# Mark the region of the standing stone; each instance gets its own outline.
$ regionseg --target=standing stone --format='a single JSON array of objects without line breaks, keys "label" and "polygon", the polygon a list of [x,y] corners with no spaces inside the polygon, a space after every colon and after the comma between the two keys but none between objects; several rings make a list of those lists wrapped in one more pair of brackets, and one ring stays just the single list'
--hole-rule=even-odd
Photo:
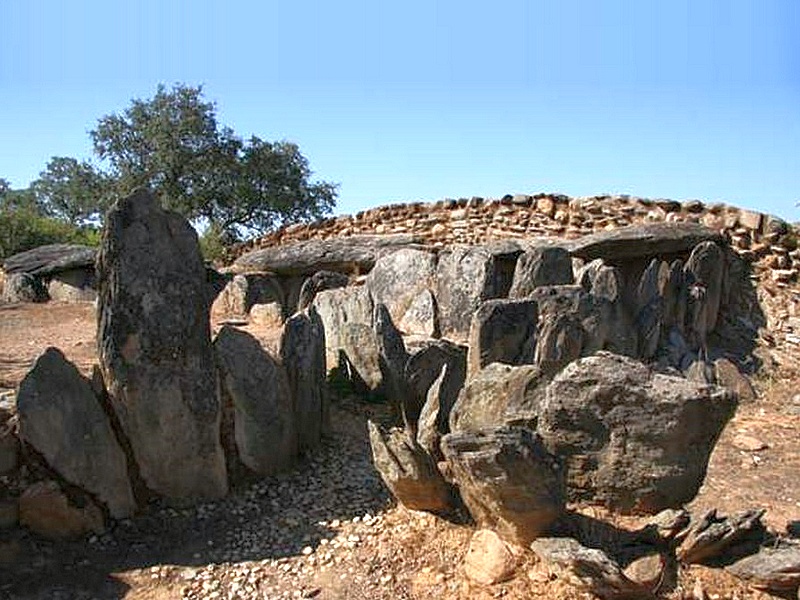
[{"label": "standing stone", "polygon": [[572,261],[569,253],[566,249],[555,246],[549,246],[531,249],[520,256],[517,263],[512,286],[508,296],[515,299],[527,297],[537,287],[553,285],[564,285],[573,283]]},{"label": "standing stone", "polygon": [[429,389],[440,374],[443,366],[447,365],[447,371],[439,392],[443,414],[448,414],[465,382],[467,348],[444,340],[430,340],[418,347],[410,349],[409,358],[405,366],[405,379],[410,392],[407,404],[408,417],[411,422],[416,421],[426,400]]},{"label": "standing stone", "polygon": [[662,279],[669,276],[669,268],[655,257],[649,264],[642,275],[636,290],[636,323],[639,334],[639,350],[641,357],[648,359],[654,356],[658,348],[664,313],[662,291]]},{"label": "standing stone", "polygon": [[[265,351],[256,338],[245,332],[225,325],[216,337],[214,345],[220,376],[223,399],[228,401],[222,410],[231,410],[236,454],[243,464],[254,472],[264,475],[271,475],[288,467],[297,454],[297,440],[292,403],[287,378],[282,366]],[[234,448],[225,448],[230,453]]]},{"label": "standing stone", "polygon": [[144,483],[153,491],[171,500],[181,502],[222,497],[227,493],[227,478],[219,431],[221,413],[210,331],[206,276],[196,234],[187,221],[178,214],[163,210],[153,195],[141,190],[115,204],[108,214],[98,262],[98,347],[101,366],[113,408],[130,443]]},{"label": "standing stone", "polygon": [[349,277],[343,273],[328,271],[319,271],[303,283],[300,289],[297,310],[301,311],[308,307],[313,301],[317,294],[321,291],[346,287],[349,282]]},{"label": "standing stone", "polygon": [[[325,332],[326,354],[326,364],[328,371],[339,365],[339,352],[344,350],[352,363],[364,379],[368,381],[367,369],[363,369],[354,356],[349,356],[347,340],[347,329],[351,326],[363,326],[371,330],[373,317],[374,305],[368,289],[362,286],[322,291],[316,294],[312,304],[322,320]],[[370,353],[371,361],[377,364],[377,347],[373,342]],[[364,348],[361,353],[366,353]]]},{"label": "standing stone", "polygon": [[131,516],[137,507],[132,493],[125,454],[116,439],[107,416],[87,379],[83,377],[58,349],[51,347],[42,354],[20,385],[17,401],[21,437],[37,451],[55,471],[71,483],[87,491],[106,504],[112,517],[123,518]]},{"label": "standing stone", "polygon": [[486,247],[476,246],[460,246],[441,253],[436,271],[436,285],[435,294],[439,310],[439,323],[442,336],[458,341],[465,341],[468,336],[472,316],[483,301],[504,296],[507,290],[503,269],[507,261],[503,254],[499,254]]},{"label": "standing stone", "polygon": [[298,436],[299,450],[305,451],[315,447],[319,444],[322,435],[329,430],[329,410],[326,383],[324,328],[321,319],[313,306],[306,312],[299,312],[287,320],[280,342],[280,357],[287,374],[290,392],[293,399],[295,423]]},{"label": "standing stone", "polygon": [[237,316],[242,317],[247,315],[253,305],[274,302],[283,303],[283,292],[277,277],[267,274],[254,273],[235,275],[227,284],[215,300],[212,306],[212,313],[216,315]]},{"label": "standing stone", "polygon": [[378,259],[374,267],[367,277],[366,283],[375,304],[384,304],[388,309],[394,323],[399,323],[418,295],[425,289],[431,286],[436,270],[436,255],[428,251],[410,248],[404,248],[385,255]]},{"label": "standing stone", "polygon": [[384,393],[394,405],[400,408],[403,414],[407,415],[406,407],[405,405],[409,396],[409,391],[404,376],[404,369],[409,357],[400,331],[395,327],[388,310],[384,304],[378,304],[375,309],[374,322],[374,339],[378,346],[379,368],[382,378]]},{"label": "standing stone", "polygon": [[465,505],[479,526],[496,530],[500,536],[512,542],[526,545],[545,531],[563,512],[565,504],[564,474],[557,459],[549,454],[536,434],[525,428],[517,427],[502,427],[471,432],[450,433],[442,438],[441,447],[454,481],[458,487]]},{"label": "standing stone", "polygon": [[7,275],[3,286],[2,295],[0,301],[10,303],[24,303],[43,302],[48,299],[47,292],[43,284],[39,278],[33,275],[26,273],[12,273]]},{"label": "standing stone", "polygon": [[689,317],[695,343],[701,347],[705,345],[708,333],[714,330],[719,313],[722,295],[726,261],[720,246],[713,242],[702,242],[695,247],[685,265],[684,271],[689,293],[689,304],[690,308]]},{"label": "standing stone", "polygon": [[105,527],[103,514],[100,508],[88,498],[83,498],[82,506],[73,505],[55,481],[40,481],[30,486],[24,491],[19,500],[19,523],[42,537],[54,540],[74,539],[89,533],[101,534]]},{"label": "standing stone", "polygon": [[490,300],[483,303],[473,316],[470,329],[468,357],[468,378],[478,372],[485,366],[494,362],[499,362],[512,365],[532,364],[534,360],[538,319],[537,303],[533,300]]}]

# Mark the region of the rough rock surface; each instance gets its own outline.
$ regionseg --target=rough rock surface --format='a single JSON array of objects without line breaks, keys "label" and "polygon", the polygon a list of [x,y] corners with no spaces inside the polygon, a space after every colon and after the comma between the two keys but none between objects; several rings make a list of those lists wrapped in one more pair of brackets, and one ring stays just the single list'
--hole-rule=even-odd
[{"label": "rough rock surface", "polygon": [[47,300],[47,292],[42,283],[38,278],[27,273],[22,272],[9,274],[5,279],[0,300],[7,303],[28,302],[43,302]]},{"label": "rough rock surface", "polygon": [[538,320],[538,306],[535,300],[489,300],[480,305],[472,318],[469,336],[469,347],[467,359],[468,378],[478,372],[488,364],[498,362],[512,365],[533,364],[536,347],[536,340]]},{"label": "rough rock surface", "polygon": [[449,415],[450,431],[468,431],[501,426],[509,422],[527,422],[535,429],[540,402],[544,399],[545,387],[548,381],[539,368],[533,365],[516,367],[498,363],[494,363],[487,366],[467,381]]},{"label": "rough rock surface", "polygon": [[97,250],[87,246],[71,244],[51,244],[37,247],[27,251],[8,257],[3,263],[3,269],[7,274],[20,273],[26,273],[37,276],[44,276],[63,271],[82,268],[93,267]]},{"label": "rough rock surface", "polygon": [[196,233],[182,216],[163,210],[156,199],[143,190],[115,204],[109,212],[98,261],[98,355],[113,408],[129,441],[144,482],[153,491],[177,503],[224,496],[228,490],[225,462],[219,438],[220,404],[217,394],[217,379],[210,336],[209,309],[206,297],[206,272],[200,252]]},{"label": "rough rock surface", "polygon": [[549,386],[540,410],[538,430],[550,452],[566,460],[568,471],[568,487],[570,500],[594,500],[618,510],[645,513],[655,513],[665,508],[678,507],[694,498],[704,479],[710,454],[724,426],[733,414],[736,406],[735,395],[721,388],[694,383],[679,377],[657,374],[648,367],[629,358],[602,352],[593,356],[575,361],[558,374]]},{"label": "rough rock surface", "polygon": [[434,338],[439,336],[439,327],[436,300],[431,291],[426,288],[421,291],[414,297],[400,320],[398,324],[398,328],[405,333],[409,335],[421,335]]},{"label": "rough rock surface", "polygon": [[256,250],[242,255],[235,261],[233,268],[239,272],[252,271],[267,271],[283,275],[312,275],[320,271],[333,271],[345,273],[364,273],[372,269],[378,259],[383,253],[400,248],[415,246],[416,238],[408,235],[365,235],[319,241],[300,242]]},{"label": "rough rock surface", "polygon": [[[323,291],[316,295],[312,304],[322,320],[325,332],[326,364],[328,371],[339,365],[339,352],[344,350],[353,365],[365,381],[370,381],[369,372],[375,367],[360,364],[355,356],[350,356],[351,346],[348,342],[347,329],[353,326],[362,326],[372,330],[374,305],[368,289],[362,285]],[[377,345],[372,343],[369,364],[377,364]],[[368,349],[362,348],[361,352],[366,354]],[[375,386],[381,382],[377,379]],[[374,376],[379,378],[379,373]]]},{"label": "rough rock surface", "polygon": [[381,430],[378,425],[370,421],[368,425],[374,465],[393,495],[406,507],[415,510],[424,510],[436,513],[447,512],[452,506],[452,490],[439,472],[433,458],[422,449],[408,432],[402,429],[393,429],[387,432]]},{"label": "rough rock surface", "polygon": [[54,274],[52,278],[47,285],[47,294],[50,300],[65,302],[93,302],[96,298],[96,283],[94,269],[72,269]]},{"label": "rough rock surface", "polygon": [[399,323],[420,293],[432,285],[436,270],[436,254],[428,251],[410,248],[390,252],[379,259],[367,277],[366,284],[375,304],[385,304],[394,323]]},{"label": "rough rock surface", "polygon": [[286,321],[280,342],[280,359],[288,377],[289,387],[294,407],[294,414],[299,450],[304,451],[320,444],[321,437],[329,428],[329,414],[328,397],[326,387],[325,348],[325,335],[323,323],[313,306],[306,311],[297,313]]},{"label": "rough rock surface", "polygon": [[483,301],[506,296],[510,287],[513,275],[513,267],[517,253],[507,254],[496,252],[486,246],[460,246],[441,252],[436,270],[435,295],[439,310],[439,325],[443,336],[459,341],[467,339],[472,316]]},{"label": "rough rock surface", "polygon": [[230,402],[222,410],[232,410],[232,420],[237,455],[243,464],[253,471],[263,475],[271,475],[288,467],[297,455],[298,443],[293,411],[293,405],[286,376],[282,366],[264,350],[256,338],[245,332],[226,326],[221,329],[214,342],[223,398]]},{"label": "rough rock surface", "polygon": [[449,414],[451,408],[457,399],[466,377],[466,347],[444,340],[430,340],[409,349],[409,357],[406,363],[404,379],[410,393],[406,404],[409,420],[416,421],[426,400],[429,389],[440,374],[444,365],[448,367],[439,392],[442,414]]},{"label": "rough rock surface", "polygon": [[472,432],[451,433],[442,438],[441,447],[448,464],[453,481],[457,485],[465,505],[480,527],[494,529],[502,537],[510,541],[526,545],[546,531],[565,509],[564,473],[557,459],[548,452],[536,434],[522,427],[503,427]]},{"label": "rough rock surface", "polygon": [[126,457],[115,436],[108,418],[90,384],[57,348],[48,348],[40,357],[20,385],[17,401],[21,438],[36,449],[53,469],[72,484],[81,487],[106,504],[112,517],[123,518],[132,515],[136,506],[129,479]]},{"label": "rough rock surface", "polygon": [[786,541],[773,547],[762,548],[758,553],[740,560],[727,568],[729,572],[747,581],[756,588],[781,593],[794,592],[800,585],[800,543]]},{"label": "rough rock surface", "polygon": [[347,286],[349,282],[349,278],[346,274],[329,271],[319,271],[306,280],[301,286],[297,308],[298,311],[302,311],[311,304],[318,293],[325,290],[341,288]]},{"label": "rough rock surface", "polygon": [[564,248],[556,246],[547,246],[534,248],[523,253],[517,262],[512,286],[508,296],[514,299],[525,298],[537,287],[549,285],[564,285],[573,283],[573,275],[572,264],[569,252]]},{"label": "rough rock surface", "polygon": [[283,292],[279,282],[275,276],[267,274],[259,274],[253,273],[244,275],[235,275],[227,284],[216,298],[211,309],[213,313],[223,315],[246,316],[253,305],[275,302],[283,304]]}]

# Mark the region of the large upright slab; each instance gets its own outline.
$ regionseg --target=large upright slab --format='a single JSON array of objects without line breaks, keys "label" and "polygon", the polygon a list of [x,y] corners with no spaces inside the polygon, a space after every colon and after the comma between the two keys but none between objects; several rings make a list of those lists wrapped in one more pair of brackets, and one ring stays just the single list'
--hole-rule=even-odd
[{"label": "large upright slab", "polygon": [[143,480],[151,490],[173,501],[184,502],[224,496],[228,489],[224,456],[220,442],[220,404],[217,393],[217,378],[210,336],[209,311],[206,299],[206,275],[195,232],[182,216],[162,209],[157,200],[144,190],[114,204],[108,215],[98,262],[98,348],[101,365],[114,409],[131,446]]}]

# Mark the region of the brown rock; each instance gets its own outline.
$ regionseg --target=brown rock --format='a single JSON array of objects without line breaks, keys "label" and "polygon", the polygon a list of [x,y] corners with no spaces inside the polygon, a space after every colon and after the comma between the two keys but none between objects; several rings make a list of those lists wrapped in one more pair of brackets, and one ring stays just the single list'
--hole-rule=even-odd
[{"label": "brown rock", "polygon": [[653,553],[638,558],[629,564],[623,571],[624,575],[630,580],[650,589],[656,587],[663,578],[666,565],[666,559],[661,553]]},{"label": "brown rock", "polygon": [[67,539],[79,537],[90,532],[101,533],[104,529],[103,514],[96,505],[86,498],[83,507],[74,506],[54,481],[45,481],[34,484],[25,490],[19,501],[19,518],[20,524],[30,529],[35,533],[49,539]]},{"label": "brown rock", "polygon": [[465,575],[471,580],[481,584],[490,585],[508,580],[513,577],[517,564],[517,558],[508,545],[493,530],[483,529],[475,532],[472,537],[464,561],[464,567]]},{"label": "brown rock", "polygon": [[738,397],[740,402],[751,402],[756,400],[757,396],[756,392],[748,377],[741,373],[736,365],[728,359],[721,358],[714,361],[714,373],[717,384],[735,392]]}]

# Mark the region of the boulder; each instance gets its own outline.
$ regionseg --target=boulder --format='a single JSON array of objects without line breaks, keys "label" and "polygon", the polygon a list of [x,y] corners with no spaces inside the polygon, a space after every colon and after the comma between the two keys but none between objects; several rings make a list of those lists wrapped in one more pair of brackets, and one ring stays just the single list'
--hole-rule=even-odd
[{"label": "boulder", "polygon": [[535,429],[539,406],[544,397],[547,380],[537,366],[513,366],[497,363],[488,365],[467,381],[449,415],[449,431],[471,431],[487,428],[499,427],[509,422],[529,423],[531,428]]},{"label": "boulder", "polygon": [[275,276],[268,274],[251,273],[244,275],[235,275],[227,284],[216,298],[211,308],[212,314],[244,317],[254,305],[271,303],[276,302],[283,305],[283,292],[279,281]]},{"label": "boulder", "polygon": [[409,509],[429,511],[435,513],[445,513],[453,507],[452,490],[438,470],[435,461],[416,442],[407,430],[395,428],[387,432],[369,420],[368,427],[374,465],[384,482],[396,499]]},{"label": "boulder", "polygon": [[471,580],[482,585],[493,585],[507,580],[513,577],[516,568],[519,560],[510,546],[493,531],[488,529],[482,529],[475,532],[470,541],[464,560],[464,574]]},{"label": "boulder", "polygon": [[225,460],[219,437],[220,403],[217,394],[217,378],[210,335],[207,275],[200,252],[196,232],[182,216],[162,209],[156,199],[146,191],[138,191],[114,205],[107,215],[102,244],[98,258],[98,355],[113,409],[130,444],[142,478],[148,488],[174,502],[181,503],[224,496],[227,491]]},{"label": "boulder", "polygon": [[448,415],[465,381],[467,347],[444,340],[429,340],[409,349],[409,357],[406,363],[404,379],[409,391],[409,396],[406,404],[407,414],[410,422],[416,422],[427,397],[429,389],[441,372],[443,366],[447,364],[447,371],[439,392],[441,415]]},{"label": "boulder", "polygon": [[740,558],[756,553],[768,537],[766,528],[761,520],[766,510],[762,509],[753,509],[744,511],[729,517],[720,517],[714,508],[690,524],[688,531],[676,552],[677,557],[683,564],[731,564]]},{"label": "boulder", "polygon": [[525,298],[538,287],[544,286],[573,284],[573,276],[572,263],[569,250],[556,246],[534,247],[522,253],[517,262],[512,285],[509,294],[509,298],[516,299]]},{"label": "boulder", "polygon": [[375,304],[385,304],[394,323],[399,323],[420,293],[432,285],[436,270],[436,255],[428,251],[409,248],[394,251],[381,257],[367,277],[366,285]]},{"label": "boulder", "polygon": [[379,304],[375,307],[374,324],[374,338],[378,348],[379,368],[383,384],[382,391],[396,407],[400,408],[403,414],[407,416],[407,403],[409,396],[408,385],[404,378],[406,365],[408,361],[408,354],[401,334],[395,326],[385,305]]},{"label": "boulder", "polygon": [[260,327],[273,329],[281,327],[284,322],[284,318],[282,306],[277,302],[263,303],[265,304],[257,303],[252,305],[249,312],[249,323]]},{"label": "boulder", "polygon": [[305,451],[315,447],[320,443],[322,435],[330,430],[328,396],[326,386],[325,347],[325,335],[323,323],[313,306],[306,311],[297,313],[286,321],[280,342],[280,358],[287,375],[290,393],[293,400],[295,427],[297,432],[299,450]]},{"label": "boulder", "polygon": [[627,226],[601,232],[580,238],[571,246],[571,254],[585,260],[592,260],[599,258],[612,263],[619,261],[645,258],[649,259],[655,256],[672,255],[688,253],[698,244],[705,241],[722,242],[722,237],[719,233],[700,225],[693,223],[667,222],[659,222],[647,224]]},{"label": "boulder", "polygon": [[664,509],[678,507],[692,500],[703,482],[711,452],[723,428],[735,411],[736,400],[733,394],[721,388],[691,382],[679,377],[658,374],[636,360],[600,351],[596,355],[575,361],[558,374],[549,386],[540,408],[538,430],[550,452],[566,460],[569,498],[573,501],[594,501],[623,512],[654,513]]},{"label": "boulder", "polygon": [[469,348],[467,358],[469,378],[490,363],[498,362],[513,365],[532,364],[534,360],[538,319],[538,306],[535,300],[490,300],[482,303],[472,318],[469,337]]},{"label": "boulder", "polygon": [[89,498],[82,498],[80,505],[71,501],[61,490],[55,481],[42,481],[29,486],[20,497],[18,518],[20,525],[25,526],[38,535],[53,540],[63,540],[76,538],[90,533],[101,534],[104,529],[104,521],[102,512]]},{"label": "boulder", "polygon": [[[592,311],[590,299],[581,286],[574,285],[570,286],[549,286],[537,288],[530,297],[537,302],[540,322],[533,362],[549,375],[555,374],[568,364],[581,356],[585,344],[589,343],[582,321],[590,316]],[[603,341],[591,342],[596,345],[604,346],[605,336],[602,332],[598,335]]]},{"label": "boulder", "polygon": [[439,311],[439,324],[442,336],[458,341],[465,341],[469,333],[472,315],[485,300],[507,296],[511,283],[514,265],[519,252],[485,246],[456,246],[440,253],[438,264],[436,268],[435,295]]},{"label": "boulder", "polygon": [[96,282],[94,265],[88,268],[77,268],[54,273],[47,286],[47,293],[51,301],[68,302],[94,302],[96,298]]},{"label": "boulder", "polygon": [[654,258],[650,262],[641,277],[635,293],[636,309],[636,316],[635,321],[639,339],[638,348],[640,357],[647,359],[652,358],[658,349],[663,325],[664,311],[664,299],[663,292],[669,277],[669,267],[667,263]]},{"label": "boulder", "polygon": [[446,459],[453,482],[457,485],[465,505],[480,527],[493,529],[506,540],[525,545],[545,532],[563,512],[565,504],[564,473],[557,459],[548,452],[536,434],[523,427],[506,426],[498,428],[467,432],[450,433],[441,439],[441,449]]},{"label": "boulder", "polygon": [[84,489],[106,505],[112,518],[123,518],[131,516],[137,508],[129,477],[126,456],[116,438],[109,420],[89,380],[83,377],[58,349],[51,347],[42,354],[20,384],[17,400],[21,438],[38,452],[52,469],[72,484]]},{"label": "boulder", "polygon": [[48,299],[47,292],[41,280],[34,276],[24,272],[22,273],[12,273],[7,275],[4,282],[0,301],[8,303],[44,302]]},{"label": "boulder", "polygon": [[418,238],[408,235],[362,235],[321,240],[314,239],[255,250],[242,255],[234,263],[232,268],[236,272],[267,271],[282,275],[300,275],[311,276],[320,271],[331,271],[352,274],[367,273],[374,267],[379,257],[388,252],[402,248],[412,248],[421,249]]},{"label": "boulder", "polygon": [[300,289],[297,310],[301,311],[308,307],[313,301],[317,294],[322,291],[346,287],[349,282],[349,278],[346,274],[330,271],[319,271],[306,280],[302,285]]},{"label": "boulder", "polygon": [[731,390],[736,394],[740,402],[751,402],[756,400],[757,394],[749,378],[741,372],[737,366],[731,361],[725,358],[720,358],[714,361],[714,374],[716,383],[721,386]]},{"label": "boulder", "polygon": [[444,364],[439,375],[434,381],[429,389],[416,426],[416,439],[418,444],[431,456],[438,462],[443,459],[439,446],[440,438],[449,431],[448,416],[443,408],[442,395],[443,383],[447,375],[447,364]]},{"label": "boulder", "polygon": [[292,398],[289,392],[288,380],[282,366],[261,346],[257,339],[245,332],[226,325],[219,332],[214,342],[217,365],[219,369],[224,410],[231,411],[231,419],[227,420],[233,424],[235,448],[226,448],[229,454],[235,451],[236,455],[247,468],[261,475],[271,475],[287,468],[297,455],[298,439],[295,424]]}]

